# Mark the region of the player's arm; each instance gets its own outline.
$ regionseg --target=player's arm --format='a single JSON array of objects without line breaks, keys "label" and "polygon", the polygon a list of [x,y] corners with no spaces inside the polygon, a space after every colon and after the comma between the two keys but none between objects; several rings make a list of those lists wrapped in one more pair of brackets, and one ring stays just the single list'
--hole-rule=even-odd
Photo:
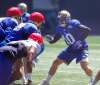
[{"label": "player's arm", "polygon": [[78,28],[84,29],[90,31],[91,31],[91,28],[86,26],[82,24],[78,25],[80,27]]},{"label": "player's arm", "polygon": [[46,35],[46,37],[47,41],[51,44],[57,42],[61,37],[62,36],[58,33],[56,33],[52,35]]}]

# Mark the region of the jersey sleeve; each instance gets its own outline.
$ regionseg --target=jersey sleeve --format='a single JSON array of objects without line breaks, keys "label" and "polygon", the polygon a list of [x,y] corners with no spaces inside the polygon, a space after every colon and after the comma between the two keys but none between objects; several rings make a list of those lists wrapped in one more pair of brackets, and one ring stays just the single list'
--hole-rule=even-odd
[{"label": "jersey sleeve", "polygon": [[73,19],[69,21],[69,25],[71,25],[76,27],[80,25],[81,24],[79,20],[75,19]]},{"label": "jersey sleeve", "polygon": [[61,31],[59,27],[57,25],[55,33],[52,35],[53,39],[54,40],[50,41],[51,44],[57,42],[61,37],[61,32],[60,34]]},{"label": "jersey sleeve", "polygon": [[2,28],[5,30],[9,27],[13,29],[16,28],[14,27],[18,25],[18,24],[16,20],[12,18],[8,17],[9,18],[5,18],[1,23]]},{"label": "jersey sleeve", "polygon": [[28,24],[28,26],[27,24],[23,30],[24,35],[23,33],[23,35],[27,37],[26,38],[32,33],[37,33],[38,31],[36,27],[30,24]]},{"label": "jersey sleeve", "polygon": [[24,13],[22,17],[23,22],[28,22],[29,20],[29,18],[30,14],[28,13]]}]

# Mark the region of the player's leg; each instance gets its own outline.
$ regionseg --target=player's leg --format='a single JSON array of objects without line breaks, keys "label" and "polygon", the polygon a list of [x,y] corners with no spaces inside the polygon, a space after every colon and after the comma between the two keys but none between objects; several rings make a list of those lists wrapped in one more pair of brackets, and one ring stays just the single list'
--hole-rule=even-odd
[{"label": "player's leg", "polygon": [[81,67],[84,71],[86,74],[87,75],[91,78],[92,76],[93,78],[93,72],[90,66],[89,65],[88,58],[85,59],[80,62]]},{"label": "player's leg", "polygon": [[70,54],[66,48],[65,50],[63,50],[53,62],[51,67],[50,67],[47,77],[39,84],[42,85],[49,85],[49,83],[52,78],[56,72],[59,66],[63,63],[69,64],[74,58],[72,57],[71,52]]},{"label": "player's leg", "polygon": [[10,84],[16,83],[15,82],[15,81],[21,79],[22,77],[22,73],[21,75],[20,68],[22,67],[22,63],[21,59],[17,59],[14,63],[13,66],[12,75],[10,80]]},{"label": "player's leg", "polygon": [[11,60],[7,58],[4,54],[0,53],[0,85],[8,85],[9,83],[10,78],[11,76],[12,66],[12,62],[10,61]]},{"label": "player's leg", "polygon": [[97,75],[93,78],[92,82],[89,83],[89,85],[96,85],[96,84],[100,79],[100,70],[95,74]]},{"label": "player's leg", "polygon": [[79,57],[80,65],[83,70],[86,74],[86,75],[90,77],[90,81],[92,81],[93,77],[93,73],[92,69],[89,65],[88,54],[88,50],[84,50],[80,53]]},{"label": "player's leg", "polygon": [[49,85],[49,83],[52,78],[56,72],[59,66],[60,65],[65,62],[62,61],[64,60],[61,60],[58,58],[54,60],[49,70],[48,74],[44,80],[39,84],[42,85]]},{"label": "player's leg", "polygon": [[28,80],[28,85],[31,85],[32,83],[32,77],[31,79],[32,75],[32,71],[33,65],[32,67],[32,62],[27,62],[27,71],[26,76]]},{"label": "player's leg", "polygon": [[23,63],[22,71],[23,79],[23,83],[25,84],[27,84],[30,85],[28,84],[32,82],[31,78],[32,70],[32,59],[33,61],[36,54],[36,48],[35,47],[31,47],[29,50],[28,55],[28,57],[23,59],[22,61]]},{"label": "player's leg", "polygon": [[80,62],[80,64],[82,69],[83,69],[87,76],[89,76],[90,80],[90,82],[89,80],[90,84],[93,79],[93,72],[90,66],[89,65],[88,58],[85,59]]}]

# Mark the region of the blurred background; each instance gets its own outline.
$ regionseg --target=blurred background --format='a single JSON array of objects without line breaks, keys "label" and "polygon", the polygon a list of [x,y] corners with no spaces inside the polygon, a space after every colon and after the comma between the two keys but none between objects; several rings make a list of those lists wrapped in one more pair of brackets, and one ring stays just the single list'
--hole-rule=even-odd
[{"label": "blurred background", "polygon": [[28,6],[28,10],[29,8],[28,12],[31,13],[33,11],[41,11],[46,17],[46,21],[42,28],[42,30],[44,34],[48,33],[52,33],[54,32],[57,21],[56,20],[57,13],[59,10],[66,9],[71,13],[72,18],[74,18],[78,19],[84,24],[92,28],[91,36],[92,35],[100,35],[100,0],[0,0],[0,17],[2,17],[6,16],[5,13],[6,15],[6,11],[9,7],[13,6],[17,6],[18,3],[23,2],[27,4]]}]

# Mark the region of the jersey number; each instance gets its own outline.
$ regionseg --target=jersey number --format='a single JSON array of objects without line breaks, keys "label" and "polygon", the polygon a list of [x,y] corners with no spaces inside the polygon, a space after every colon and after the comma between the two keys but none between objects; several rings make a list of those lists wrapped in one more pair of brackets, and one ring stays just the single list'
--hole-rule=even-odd
[{"label": "jersey number", "polygon": [[70,45],[74,43],[75,41],[74,37],[72,37],[74,36],[69,33],[65,35],[65,41]]}]

